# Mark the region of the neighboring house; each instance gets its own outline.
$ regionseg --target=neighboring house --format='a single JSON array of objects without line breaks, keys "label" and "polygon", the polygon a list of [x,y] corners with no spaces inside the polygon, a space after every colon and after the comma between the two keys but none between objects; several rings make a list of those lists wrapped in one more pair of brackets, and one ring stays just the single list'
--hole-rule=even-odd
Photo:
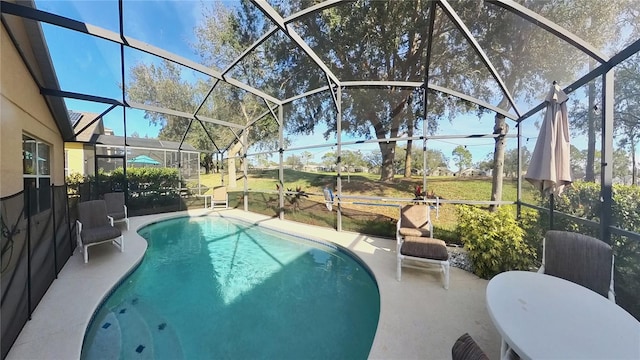
[{"label": "neighboring house", "polygon": [[365,166],[354,166],[350,167],[350,169],[351,172],[360,173],[367,173],[369,172],[369,168]]},{"label": "neighboring house", "polygon": [[482,170],[478,169],[471,168],[467,169],[466,169],[460,172],[459,176],[466,177],[473,177],[486,176],[486,172]]},{"label": "neighboring house", "polygon": [[447,168],[445,167],[438,167],[429,172],[429,176],[453,176],[453,172]]},{"label": "neighboring house", "polygon": [[[124,146],[125,142],[123,136],[115,136],[112,130],[104,126],[102,118],[98,118],[99,114],[73,111],[69,111],[69,119],[75,132],[85,129],[76,136],[76,142],[65,142],[65,175],[75,174],[88,175],[94,175],[96,171],[96,157],[98,160],[98,168],[108,172],[124,166],[125,153]],[[137,137],[127,137],[127,167],[139,167],[152,166],[181,168],[182,175],[188,178],[194,178],[199,172],[199,159],[200,153],[189,143],[184,142],[178,159],[179,142]],[[136,160],[140,155],[145,157]]]},{"label": "neighboring house", "polygon": [[105,128],[102,119],[96,119],[100,115],[95,113],[77,112],[70,110],[69,115],[70,122],[75,133],[84,130],[76,136],[76,142],[67,142],[64,144],[65,154],[65,176],[76,173],[83,175],[93,174],[95,165],[93,161],[93,157],[94,150],[90,143],[95,143],[98,137],[102,134],[114,134],[112,130]]},{"label": "neighboring house", "polygon": [[308,172],[314,172],[325,171],[323,166],[321,165],[311,164],[304,165],[303,170],[303,171]]},{"label": "neighboring house", "polygon": [[[60,89],[43,36],[41,24],[18,17],[3,17],[0,42],[1,55],[0,68],[0,197],[8,196],[19,192],[28,187],[39,189],[35,193],[37,198],[31,202],[40,211],[50,208],[50,184],[63,185],[65,181],[64,176],[64,139],[73,140],[74,134],[68,118],[67,110],[64,102],[61,98],[42,94],[44,88],[55,91]],[[5,25],[12,30],[10,35]]]}]

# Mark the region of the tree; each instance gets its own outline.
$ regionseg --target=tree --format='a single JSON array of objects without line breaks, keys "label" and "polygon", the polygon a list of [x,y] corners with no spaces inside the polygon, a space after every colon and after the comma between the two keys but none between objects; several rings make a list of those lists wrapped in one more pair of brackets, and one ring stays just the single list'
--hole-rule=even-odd
[{"label": "tree", "polygon": [[[509,111],[511,105],[457,26],[440,7],[436,12],[432,40],[427,39],[430,20],[430,6],[436,6],[439,2],[425,1],[356,1],[343,3],[295,20],[295,30],[339,79],[423,80],[425,76],[424,61],[426,44],[433,43],[428,82],[480,97]],[[536,98],[554,79],[562,83],[575,79],[584,62],[584,55],[549,33],[491,3],[451,0],[450,4],[470,30],[499,72],[507,89],[521,102]],[[429,109],[425,114],[418,96],[420,91],[392,86],[375,88],[344,88],[342,100],[342,131],[354,137],[377,138],[382,162],[380,180],[393,180],[396,143],[392,139],[404,134],[412,134],[418,123],[422,123],[429,135],[437,131],[441,120],[479,107],[430,89],[424,94],[429,100]],[[303,50],[278,30],[255,50],[256,54],[245,58],[230,70],[230,75],[281,99],[327,85],[326,75]],[[246,0],[231,8],[214,2],[203,14],[204,22],[198,26],[196,49],[207,65],[221,70],[274,25],[264,18],[258,9]],[[577,32],[599,48],[620,29],[626,9],[637,6],[633,0],[621,0],[603,8],[600,1],[525,0],[522,5]],[[309,134],[320,124],[326,125],[325,137],[337,131],[335,108],[330,95],[322,94],[296,100],[296,105],[288,111],[285,125],[290,134]],[[505,118],[496,115],[495,127],[497,131],[494,168],[502,167]],[[289,10],[307,8],[307,0],[276,0],[269,3],[277,9]],[[500,200],[502,176],[496,176],[491,200]],[[213,96],[226,104],[219,107],[229,109],[233,96]],[[563,66],[556,66],[556,58],[563,58]],[[229,111],[231,118],[243,111]],[[412,161],[408,156],[404,162],[409,167]],[[229,149],[229,156],[236,150],[235,146]]]},{"label": "tree", "polygon": [[[314,52],[320,55],[339,79],[383,78],[390,79],[400,79],[421,78],[421,59],[424,55],[428,26],[428,2],[410,2],[404,1],[374,2],[349,2],[327,9],[301,21],[296,30],[308,43],[312,43]],[[420,101],[413,101],[420,92],[390,86],[382,89],[364,89],[348,88],[343,92],[342,105],[342,131],[356,137],[394,138],[405,132],[410,133],[420,117]],[[312,132],[318,124],[325,123],[330,133],[336,131],[336,119],[332,101],[326,97],[310,97],[299,100],[297,109],[291,112],[287,124],[289,130],[296,133]],[[278,67],[281,79],[296,79],[296,84],[287,84],[295,87],[296,93],[326,85],[326,76],[320,71],[310,72],[304,70],[317,68],[299,48],[283,46],[271,53],[282,64],[299,63],[295,68],[284,66]],[[381,181],[391,181],[394,175],[395,141],[379,142],[381,157]],[[302,8],[304,0],[290,1],[274,1],[275,8]],[[340,39],[339,44],[324,39]],[[432,127],[438,124],[434,121],[429,123]]]},{"label": "tree", "polygon": [[[424,159],[426,156],[427,169],[427,173],[429,173],[440,167],[447,167],[448,160],[441,150],[433,149],[428,149],[424,152],[420,149],[412,149],[411,153],[412,165],[409,171],[412,172],[414,170],[420,173],[424,170]],[[395,168],[398,170],[404,170],[406,173],[406,156],[402,153],[406,152],[406,148],[403,148],[400,152],[396,153],[395,164]]]},{"label": "tree", "polygon": [[321,162],[324,167],[328,169],[334,169],[336,165],[337,157],[336,151],[332,151],[325,153],[321,158]]},{"label": "tree", "polygon": [[474,167],[478,168],[479,170],[486,171],[493,169],[493,165],[494,163],[493,159],[494,155],[493,153],[488,153],[485,157],[485,159],[475,164]]},{"label": "tree", "polygon": [[472,163],[472,156],[471,152],[462,145],[458,145],[452,152],[453,159],[455,163],[459,170],[458,174],[461,175],[463,169],[470,167]]},{"label": "tree", "polygon": [[[185,74],[187,70],[169,61],[164,60],[158,63],[138,63],[129,69],[129,81],[126,86],[128,95],[131,100],[164,108],[193,113],[204,100],[203,105],[198,114],[211,118],[243,125],[247,125],[266,109],[263,100],[238,88],[222,83],[218,83],[208,98],[204,99],[203,95],[208,93],[214,83],[210,80],[197,79],[189,81]],[[234,12],[220,3],[212,3],[202,7],[202,21],[194,29],[197,41],[193,46],[205,65],[218,69],[230,63],[247,47],[258,38],[251,35],[263,31],[267,24],[258,29],[257,25],[248,28],[239,26],[238,20],[248,24],[258,24],[254,17],[258,14],[244,3]],[[233,158],[242,150],[243,145],[237,138],[242,131],[235,129],[236,135],[226,126],[205,122],[201,125],[198,121],[191,122],[181,117],[146,111],[144,116],[153,124],[162,126],[158,136],[162,140],[180,141],[187,130],[185,141],[205,153],[201,157],[201,164],[207,172],[214,166],[212,152],[227,152],[230,187],[235,187],[236,162]],[[258,147],[273,143],[277,136],[277,122],[262,121],[259,126],[252,126],[248,128],[253,145]],[[238,67],[244,76],[259,78],[265,69],[254,61],[248,60]],[[256,85],[250,81],[246,81],[250,85]]]},{"label": "tree", "polygon": [[615,95],[615,128],[619,137],[618,145],[629,151],[631,165],[632,185],[637,185],[637,162],[636,154],[638,150],[638,142],[640,139],[640,58],[636,55],[619,65],[616,72]]},{"label": "tree", "polygon": [[[340,79],[358,79],[367,78],[402,79],[421,78],[420,57],[424,54],[429,16],[429,6],[436,2],[388,2],[360,1],[332,7],[302,21],[296,29],[305,40],[314,45],[313,49]],[[471,31],[498,69],[508,90],[518,99],[535,98],[550,85],[550,79],[565,82],[574,79],[583,62],[582,54],[555,37],[523,19],[493,5],[480,2],[451,1],[451,5]],[[511,105],[457,27],[442,11],[438,11],[434,27],[430,82],[454,89],[463,89],[477,97],[497,100],[498,106],[508,110]],[[343,130],[352,135],[368,136],[372,133],[379,139],[392,138],[404,132],[408,134],[420,118],[415,116],[415,94],[392,87],[382,90],[347,89],[343,93]],[[586,23],[590,23],[589,38],[597,47],[614,31],[620,8],[633,3],[616,4],[615,9],[603,9],[598,1],[524,1],[526,7],[557,20],[569,29],[583,29]],[[429,91],[429,115],[436,121],[428,121],[430,132],[438,128],[438,119],[471,109],[468,105]],[[396,145],[394,141],[379,143],[382,159],[381,180],[392,180]],[[282,0],[274,2],[276,8],[302,8],[301,0],[291,2]],[[292,51],[281,63],[286,63],[304,57],[300,52]],[[497,116],[495,126],[498,134],[505,133],[504,118]],[[497,144],[494,168],[502,166],[501,144]],[[314,123],[301,122],[295,122],[301,130],[313,130]],[[306,80],[300,88],[313,88],[311,82],[318,77],[302,77]],[[335,120],[325,115],[324,120],[330,129],[335,129]],[[320,109],[319,104],[309,99],[307,109]],[[556,66],[554,62],[557,57],[565,59],[565,66]],[[494,189],[492,197],[499,201],[502,193]],[[317,119],[302,111],[300,118]],[[493,182],[501,184],[502,179],[499,175]],[[500,135],[495,141],[505,141]],[[547,56],[551,50],[556,56]]]},{"label": "tree", "polygon": [[[423,170],[424,156],[422,149],[411,149],[410,153],[407,157],[407,148],[411,147],[407,142],[407,147],[401,148],[401,151],[396,152],[396,156],[394,162],[395,163],[394,167],[395,167],[394,171],[403,174],[405,178],[410,177],[414,172],[414,170],[419,173]],[[409,162],[407,165],[407,160]]]},{"label": "tree", "polygon": [[367,167],[373,172],[379,172],[380,169],[382,164],[382,157],[380,153],[376,151],[372,151],[367,153],[363,156],[363,159]]},{"label": "tree", "polygon": [[627,184],[627,176],[631,175],[631,171],[629,161],[630,155],[623,149],[616,149],[613,153],[613,177],[623,180],[623,184]]},{"label": "tree", "polygon": [[294,155],[290,155],[285,159],[284,163],[289,166],[294,170],[301,169],[304,165],[300,156]]},{"label": "tree", "polygon": [[431,149],[427,149],[425,153],[427,168],[428,173],[432,172],[436,169],[440,167],[448,168],[448,159],[441,150]]},{"label": "tree", "polygon": [[312,153],[308,151],[303,151],[300,156],[302,161],[303,161],[305,166],[309,164],[309,161],[313,158],[313,154]]},{"label": "tree", "polygon": [[586,173],[585,168],[586,170],[586,151],[583,152],[573,145],[570,145],[570,165],[572,178],[574,181],[584,179]]},{"label": "tree", "polygon": [[[527,103],[529,99],[540,98],[541,93],[546,91],[554,80],[561,84],[575,80],[582,70],[587,56],[522,18],[480,2],[454,1],[452,5],[460,17],[467,25],[500,73],[506,87],[513,95],[515,99]],[[633,21],[638,7],[637,1],[618,1],[610,8],[603,8],[600,2],[595,0],[581,1],[567,1],[555,0],[547,1],[527,0],[520,3],[527,8],[571,30],[597,48],[602,49],[613,38],[619,41],[613,47],[627,40],[622,36],[615,35],[623,33],[631,39],[637,38],[637,33],[620,31],[624,25],[638,26]],[[494,157],[492,189],[491,201],[500,201],[502,194],[502,173],[504,142],[503,136],[497,136]],[[505,118],[495,115],[494,134],[501,135],[505,133]],[[511,105],[505,95],[499,93],[498,107],[510,109]],[[434,51],[450,59],[452,54],[448,52]],[[563,67],[554,63],[557,58],[563,59]],[[466,61],[472,66],[477,60],[467,57]],[[515,33],[511,29],[518,29]]]},{"label": "tree", "polygon": [[[504,171],[507,176],[518,177],[518,150],[519,149],[515,148],[510,150],[505,153],[504,167]],[[526,146],[523,146],[520,151],[521,157],[521,169],[525,170],[528,166],[531,158],[531,153]]]}]

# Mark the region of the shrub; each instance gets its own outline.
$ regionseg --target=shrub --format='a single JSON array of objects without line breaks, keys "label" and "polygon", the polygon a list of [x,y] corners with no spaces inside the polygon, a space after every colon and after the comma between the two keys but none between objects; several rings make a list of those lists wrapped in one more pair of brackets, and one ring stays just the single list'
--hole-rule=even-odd
[{"label": "shrub", "polygon": [[519,219],[518,217],[518,223],[524,232],[524,242],[534,250],[534,255],[532,260],[537,268],[541,264],[543,239],[548,227],[543,225],[541,221],[540,213],[535,210],[522,207]]},{"label": "shrub", "polygon": [[486,210],[466,205],[458,205],[457,209],[458,221],[458,232],[463,243],[475,268],[475,274],[483,278],[490,278],[499,273],[510,270],[529,270],[532,266],[535,258],[534,251],[525,241],[524,232],[510,209],[506,207],[501,207],[495,212],[490,212]]}]

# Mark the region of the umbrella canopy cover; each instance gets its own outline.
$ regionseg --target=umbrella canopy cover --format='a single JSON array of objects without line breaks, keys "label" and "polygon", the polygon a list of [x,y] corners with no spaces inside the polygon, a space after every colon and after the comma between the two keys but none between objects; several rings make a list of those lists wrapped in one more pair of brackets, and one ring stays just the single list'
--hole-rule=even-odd
[{"label": "umbrella canopy cover", "polygon": [[128,160],[129,163],[134,164],[142,164],[157,165],[161,164],[159,162],[148,156],[144,155],[140,155],[135,157]]},{"label": "umbrella canopy cover", "polygon": [[561,194],[565,187],[571,184],[570,157],[570,143],[566,102],[569,97],[554,83],[546,98],[547,106],[543,121],[525,178],[544,194]]}]

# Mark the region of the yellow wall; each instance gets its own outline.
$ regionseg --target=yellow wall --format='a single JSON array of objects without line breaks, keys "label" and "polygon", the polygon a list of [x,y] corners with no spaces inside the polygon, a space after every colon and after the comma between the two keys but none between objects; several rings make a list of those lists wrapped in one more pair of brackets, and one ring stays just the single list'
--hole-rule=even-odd
[{"label": "yellow wall", "polygon": [[47,143],[51,146],[51,183],[57,185],[62,185],[64,181],[64,155],[62,138],[45,101],[8,35],[3,25],[0,40],[0,175],[0,196],[7,196],[23,190],[22,134],[26,133]]},{"label": "yellow wall", "polygon": [[65,143],[64,148],[68,151],[68,155],[67,160],[68,161],[67,166],[69,174],[78,173],[84,175],[84,160],[83,143]]}]

